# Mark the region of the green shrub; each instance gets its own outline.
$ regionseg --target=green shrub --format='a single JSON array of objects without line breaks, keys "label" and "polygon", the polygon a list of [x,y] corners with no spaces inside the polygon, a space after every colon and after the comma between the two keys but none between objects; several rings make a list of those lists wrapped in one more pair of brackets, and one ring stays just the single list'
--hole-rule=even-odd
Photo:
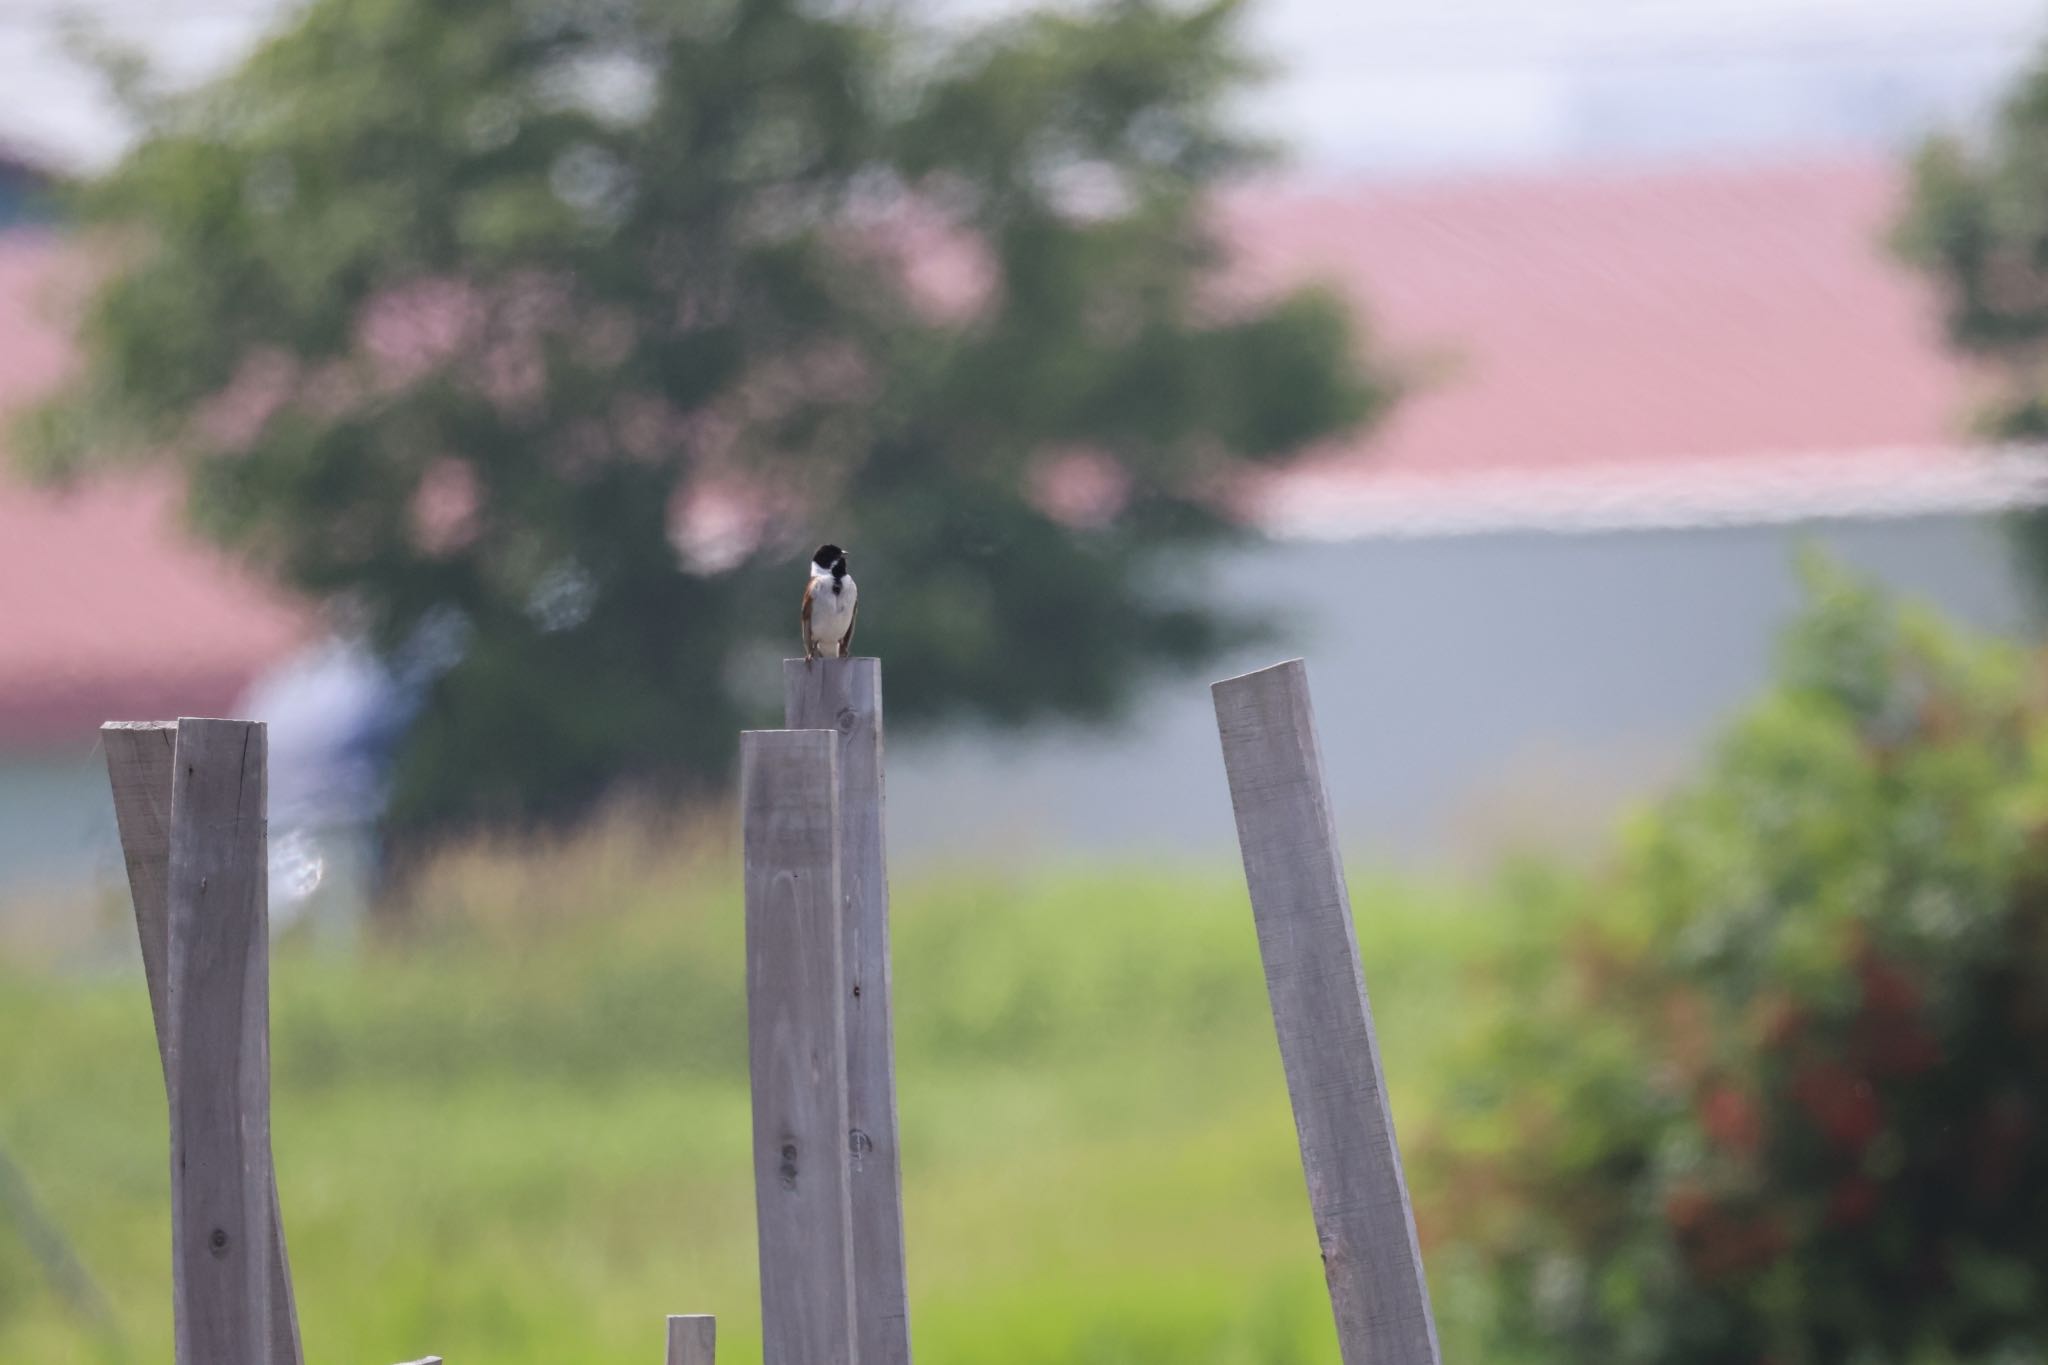
[{"label": "green shrub", "polygon": [[2048,709],[2019,650],[1969,639],[1817,568],[1814,606],[1786,640],[1780,684],[1727,734],[1699,781],[1653,810],[1566,933],[1530,934],[1500,967],[1498,1016],[1476,1032],[1468,1076],[1428,1139],[1433,1228],[1488,1271],[1503,1360],[1750,1363],[2037,1361],[2048,1359],[2048,825]]}]

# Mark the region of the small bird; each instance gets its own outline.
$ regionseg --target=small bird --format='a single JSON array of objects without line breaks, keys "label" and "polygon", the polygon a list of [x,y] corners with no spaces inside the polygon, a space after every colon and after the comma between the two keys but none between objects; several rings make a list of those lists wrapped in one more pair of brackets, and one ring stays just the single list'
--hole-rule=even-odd
[{"label": "small bird", "polygon": [[849,573],[847,555],[838,546],[828,543],[820,547],[812,559],[809,579],[803,592],[801,618],[806,663],[825,654],[843,658],[849,654],[857,610],[857,585]]}]

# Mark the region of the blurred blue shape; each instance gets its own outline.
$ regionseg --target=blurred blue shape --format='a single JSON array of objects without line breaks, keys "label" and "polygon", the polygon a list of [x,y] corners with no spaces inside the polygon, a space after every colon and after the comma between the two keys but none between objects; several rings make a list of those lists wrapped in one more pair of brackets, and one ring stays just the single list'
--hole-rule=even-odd
[{"label": "blurred blue shape", "polygon": [[397,753],[434,680],[462,656],[467,624],[452,615],[430,617],[388,662],[361,641],[330,637],[304,650],[256,681],[242,700],[241,714],[267,722],[269,733],[270,888],[274,928],[311,916],[345,925],[358,919],[373,892],[377,871],[377,827],[388,801],[390,776]]}]

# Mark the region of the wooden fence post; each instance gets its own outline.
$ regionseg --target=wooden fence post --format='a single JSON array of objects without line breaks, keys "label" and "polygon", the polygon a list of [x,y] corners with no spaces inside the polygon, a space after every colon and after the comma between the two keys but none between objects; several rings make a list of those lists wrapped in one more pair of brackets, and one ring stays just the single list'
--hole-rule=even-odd
[{"label": "wooden fence post", "polygon": [[1240,845],[1344,1365],[1437,1365],[1440,1350],[1385,1088],[1303,665],[1295,660],[1214,684],[1212,690]]},{"label": "wooden fence post", "polygon": [[710,1315],[671,1315],[667,1319],[666,1365],[715,1365],[715,1318]]},{"label": "wooden fence post", "polygon": [[[179,731],[178,722],[108,722],[101,729],[119,833],[128,878],[168,1102],[175,1115],[178,1068],[169,1016],[171,936],[169,894],[174,767]],[[270,1199],[272,1227],[267,1255],[270,1286],[270,1359],[274,1365],[299,1365],[303,1358],[273,1168]]]},{"label": "wooden fence post", "polygon": [[102,726],[101,733],[156,1035],[167,1088],[174,1071],[168,1021],[168,899],[169,849],[176,722],[111,722]]},{"label": "wooden fence post", "polygon": [[884,735],[880,660],[860,657],[784,661],[786,724],[792,730],[830,730],[837,735],[837,783],[844,987],[841,995],[847,1055],[848,1121],[845,1143],[849,1168],[855,1325],[861,1365],[908,1365],[911,1359],[893,1043],[891,965],[885,831]]},{"label": "wooden fence post", "polygon": [[269,1139],[266,728],[255,722],[181,718],[174,751],[167,887],[166,1012],[169,1029],[173,1262],[177,1355],[180,1365],[264,1365],[296,1357],[296,1330],[287,1356],[275,1345],[273,1256],[281,1256]]},{"label": "wooden fence post", "polygon": [[740,739],[749,1036],[764,1365],[854,1365],[858,1358],[853,1331],[848,1163],[845,1157],[847,1098],[844,1025],[840,1002],[843,980],[835,731],[745,731]]}]

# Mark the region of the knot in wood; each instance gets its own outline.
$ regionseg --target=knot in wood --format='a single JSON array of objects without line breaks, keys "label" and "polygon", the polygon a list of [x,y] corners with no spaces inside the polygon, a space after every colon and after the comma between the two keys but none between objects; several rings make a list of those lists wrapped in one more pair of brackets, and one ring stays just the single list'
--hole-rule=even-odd
[{"label": "knot in wood", "polygon": [[843,735],[852,735],[858,723],[858,718],[853,708],[841,708],[837,714],[836,723],[838,731]]},{"label": "knot in wood", "polygon": [[230,1237],[225,1229],[217,1227],[211,1230],[208,1239],[208,1246],[211,1253],[216,1257],[225,1257],[230,1244]]},{"label": "knot in wood", "polygon": [[797,1157],[798,1149],[795,1143],[791,1142],[783,1144],[780,1152],[781,1160],[779,1175],[785,1187],[794,1188],[798,1173]]},{"label": "knot in wood", "polygon": [[874,1145],[870,1136],[864,1131],[856,1128],[849,1131],[849,1151],[853,1159],[857,1162],[871,1153]]}]

